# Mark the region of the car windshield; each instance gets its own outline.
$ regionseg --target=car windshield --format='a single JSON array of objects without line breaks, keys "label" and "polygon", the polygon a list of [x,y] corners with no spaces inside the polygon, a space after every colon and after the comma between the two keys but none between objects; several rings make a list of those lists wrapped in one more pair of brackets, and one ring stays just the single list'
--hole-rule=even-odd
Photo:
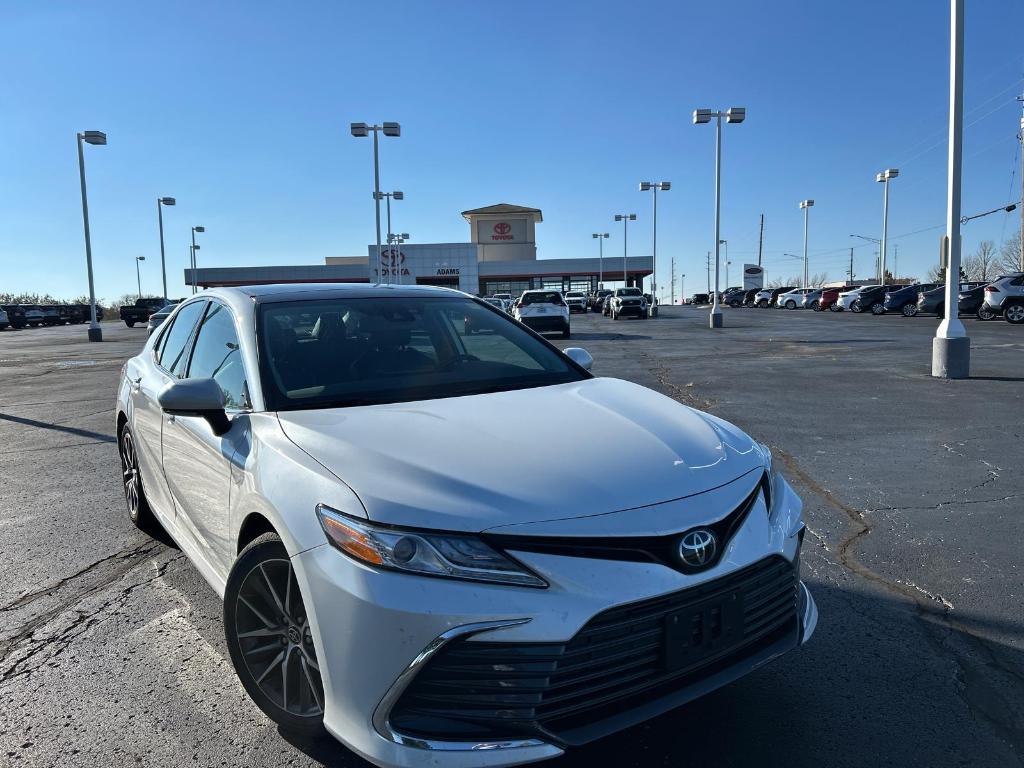
[{"label": "car windshield", "polygon": [[520,301],[521,306],[533,304],[560,304],[564,303],[562,299],[561,294],[555,291],[538,291],[536,292],[528,292],[524,293]]},{"label": "car windshield", "polygon": [[509,318],[473,300],[446,297],[386,298],[345,298],[261,304],[257,324],[263,392],[269,410],[288,410],[382,404],[487,393],[567,383],[587,377],[564,356]]},{"label": "car windshield", "polygon": [[621,288],[616,290],[616,296],[640,296],[641,292],[639,288]]}]

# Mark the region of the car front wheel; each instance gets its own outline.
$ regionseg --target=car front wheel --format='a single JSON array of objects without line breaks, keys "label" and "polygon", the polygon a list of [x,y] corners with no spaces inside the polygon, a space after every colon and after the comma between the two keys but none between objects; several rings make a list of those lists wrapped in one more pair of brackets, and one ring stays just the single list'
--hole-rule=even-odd
[{"label": "car front wheel", "polygon": [[850,308],[852,312],[856,313],[860,313],[862,310],[861,304],[860,304],[859,300],[856,300],[852,303]]},{"label": "car front wheel", "polygon": [[1024,323],[1024,304],[1015,303],[1006,306],[1003,313],[1006,321],[1012,324],[1020,324]]},{"label": "car front wheel", "polygon": [[228,577],[224,599],[224,618],[226,639],[231,659],[237,674],[246,691],[260,709],[285,730],[306,735],[318,734],[322,728],[324,692],[308,616],[288,553],[277,533],[265,533],[244,548],[235,562]]},{"label": "car front wheel", "polygon": [[134,437],[127,423],[122,426],[119,438],[119,451],[122,469],[123,487],[130,520],[137,528],[144,529],[151,523],[151,511],[144,492]]},{"label": "car front wheel", "polygon": [[881,315],[885,313],[885,309],[883,303],[879,302],[876,302],[871,305],[871,311],[873,315]]},{"label": "car front wheel", "polygon": [[911,302],[903,305],[901,309],[903,316],[908,317],[912,317],[917,315],[918,311],[918,307],[916,303]]},{"label": "car front wheel", "polygon": [[829,310],[833,312],[841,312],[843,308],[837,303],[834,303],[829,306]]},{"label": "car front wheel", "polygon": [[979,319],[987,321],[995,318],[997,316],[985,303],[981,304],[976,313]]}]

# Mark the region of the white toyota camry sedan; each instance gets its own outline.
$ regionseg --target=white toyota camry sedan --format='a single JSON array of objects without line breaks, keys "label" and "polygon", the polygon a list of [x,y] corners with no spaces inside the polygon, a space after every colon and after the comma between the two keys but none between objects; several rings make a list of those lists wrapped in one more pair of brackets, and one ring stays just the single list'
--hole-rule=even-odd
[{"label": "white toyota camry sedan", "polygon": [[[292,285],[211,290],[182,303],[121,371],[115,414],[128,513],[139,526],[159,522],[223,599],[226,643],[239,678],[256,705],[286,730],[327,731],[360,755],[381,766],[506,766],[540,760],[655,716],[730,682],[807,641],[817,622],[817,609],[799,574],[803,504],[774,465],[769,451],[732,425],[633,383],[590,375],[591,356],[579,348],[562,351],[483,301],[451,290],[423,287]],[[577,438],[581,423],[610,438],[589,444]]]}]

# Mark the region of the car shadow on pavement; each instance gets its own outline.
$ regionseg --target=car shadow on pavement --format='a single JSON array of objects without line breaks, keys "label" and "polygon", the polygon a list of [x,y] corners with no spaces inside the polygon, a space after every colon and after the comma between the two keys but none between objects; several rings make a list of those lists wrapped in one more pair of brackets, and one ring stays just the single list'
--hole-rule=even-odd
[{"label": "car shadow on pavement", "polygon": [[[1024,753],[1024,735],[1018,727],[1024,712],[1024,686],[1018,673],[1024,666],[1022,650],[980,637],[981,633],[1020,636],[1024,628],[953,613],[957,620],[948,622],[941,609],[923,609],[909,600],[856,582],[842,586],[811,582],[810,587],[821,611],[818,628],[809,643],[733,684],[650,721],[570,751],[565,756],[543,763],[554,768],[650,768],[654,766],[756,768],[772,765],[809,768],[877,765],[936,766],[941,765],[1006,766]],[[295,749],[324,766],[363,768],[370,765],[324,733],[305,738],[279,728],[278,735]],[[200,627],[213,647],[227,658],[221,627],[214,620]],[[215,617],[220,609],[211,593],[209,607],[198,609]]]},{"label": "car shadow on pavement", "polygon": [[50,423],[24,417],[15,416],[8,414],[0,413],[0,420],[7,421],[21,425],[58,431],[102,442],[115,443],[118,442],[114,436],[87,430]]},{"label": "car shadow on pavement", "polygon": [[626,334],[613,332],[603,333],[575,332],[574,330],[570,339],[566,340],[567,342],[578,341],[597,341],[620,340],[627,338],[631,340],[650,340],[650,336],[639,334]]}]

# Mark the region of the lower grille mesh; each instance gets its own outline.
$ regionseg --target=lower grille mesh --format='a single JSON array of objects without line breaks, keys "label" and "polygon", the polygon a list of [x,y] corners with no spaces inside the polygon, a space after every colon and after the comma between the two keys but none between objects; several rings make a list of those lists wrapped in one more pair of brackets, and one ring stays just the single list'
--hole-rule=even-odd
[{"label": "lower grille mesh", "polygon": [[606,611],[588,622],[569,642],[560,644],[498,643],[462,640],[443,648],[425,667],[403,694],[390,715],[395,730],[420,737],[445,739],[498,738],[543,734],[563,737],[572,730],[696,682],[777,641],[796,626],[797,580],[792,564],[775,555],[708,584]]}]

